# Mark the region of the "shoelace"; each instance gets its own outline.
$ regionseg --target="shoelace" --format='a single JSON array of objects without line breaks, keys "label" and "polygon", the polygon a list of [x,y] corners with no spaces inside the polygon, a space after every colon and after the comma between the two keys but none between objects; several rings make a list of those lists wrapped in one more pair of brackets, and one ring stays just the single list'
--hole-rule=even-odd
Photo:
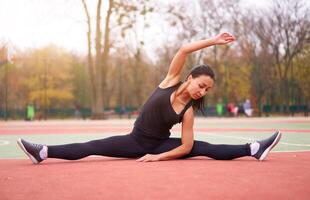
[{"label": "shoelace", "polygon": [[38,149],[42,148],[43,145],[39,144],[32,143],[32,147],[33,146]]}]

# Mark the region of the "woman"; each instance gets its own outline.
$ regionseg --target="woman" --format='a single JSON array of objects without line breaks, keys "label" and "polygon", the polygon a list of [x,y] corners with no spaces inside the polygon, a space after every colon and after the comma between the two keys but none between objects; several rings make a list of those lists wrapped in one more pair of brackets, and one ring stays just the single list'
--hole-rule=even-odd
[{"label": "woman", "polygon": [[[104,139],[90,141],[85,143],[79,143],[51,146],[30,143],[22,139],[17,141],[22,150],[28,155],[32,162],[36,164],[48,158],[55,158],[71,160],[81,159],[90,155],[98,155],[114,157],[139,158],[137,161],[145,162],[152,161],[158,161],[199,156],[206,156],[215,159],[228,160],[246,156],[252,156],[259,160],[264,160],[270,151],[279,141],[282,134],[278,131],[269,138],[249,144],[235,145],[216,145],[201,141],[194,141],[193,136],[194,109],[204,110],[203,98],[213,86],[215,79],[213,70],[207,65],[200,65],[192,70],[184,82],[180,82],[181,72],[187,56],[193,52],[214,45],[224,45],[232,42],[236,39],[228,33],[222,33],[212,38],[195,42],[182,46],[174,57],[169,68],[168,74],[151,95],[144,105],[131,133],[126,135],[109,137]],[[170,138],[170,130],[173,125],[182,122],[182,138]]]}]

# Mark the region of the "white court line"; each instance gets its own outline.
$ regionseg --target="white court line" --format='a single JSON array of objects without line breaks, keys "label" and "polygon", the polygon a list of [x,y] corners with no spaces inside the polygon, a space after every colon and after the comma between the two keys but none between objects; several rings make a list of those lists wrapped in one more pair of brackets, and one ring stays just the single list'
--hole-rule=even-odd
[{"label": "white court line", "polygon": [[0,140],[0,146],[8,145],[10,142],[5,140]]},{"label": "white court line", "polygon": [[204,133],[205,135],[216,136],[227,138],[240,139],[250,141],[256,141],[250,138],[248,138],[237,136],[232,136],[222,135],[214,133],[211,133],[207,132],[209,133]]},{"label": "white court line", "polygon": [[[240,139],[250,141],[255,141],[255,140],[248,138],[236,136],[230,136],[217,134],[211,133],[207,133],[206,135],[214,136],[218,136],[227,138]],[[310,144],[304,144],[290,143],[284,142],[280,142],[277,144],[292,146],[308,147],[310,147]],[[293,151],[288,151],[291,152]]]},{"label": "white court line", "polygon": [[269,153],[292,153],[297,152],[295,153],[302,152],[310,152],[310,150],[290,150],[288,151],[285,150],[281,151],[273,151]]},{"label": "white court line", "polygon": [[291,143],[281,142],[278,144],[282,144],[292,146],[303,146],[310,147],[310,144],[299,144]]}]

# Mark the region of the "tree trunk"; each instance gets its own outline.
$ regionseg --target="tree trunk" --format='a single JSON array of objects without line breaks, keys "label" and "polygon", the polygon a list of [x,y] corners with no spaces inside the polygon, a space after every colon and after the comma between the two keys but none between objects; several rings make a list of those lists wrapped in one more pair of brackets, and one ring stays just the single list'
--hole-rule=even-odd
[{"label": "tree trunk", "polygon": [[91,88],[91,110],[94,111],[95,109],[95,105],[94,107],[97,98],[96,97],[96,92],[95,75],[93,61],[91,47],[92,49],[91,40],[91,32],[92,34],[91,27],[91,21],[87,5],[85,2],[85,0],[82,0],[82,1],[87,19],[87,23],[88,29],[87,35],[88,53],[87,60],[88,70],[90,78]]},{"label": "tree trunk", "polygon": [[[107,69],[107,65],[109,65],[109,59],[110,41],[110,19],[112,12],[113,4],[113,0],[109,0],[109,8],[108,8],[105,22],[105,26],[104,41],[104,46],[102,56],[102,67],[101,71],[102,73],[102,86],[101,90],[102,94],[105,94],[106,92],[106,79]],[[104,101],[106,100],[104,99],[103,99]]]}]

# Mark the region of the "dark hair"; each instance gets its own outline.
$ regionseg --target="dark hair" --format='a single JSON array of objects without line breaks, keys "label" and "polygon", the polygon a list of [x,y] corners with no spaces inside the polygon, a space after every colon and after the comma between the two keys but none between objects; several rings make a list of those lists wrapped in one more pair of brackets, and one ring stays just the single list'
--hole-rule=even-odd
[{"label": "dark hair", "polygon": [[[211,67],[209,65],[205,64],[201,65],[199,65],[193,68],[189,74],[187,76],[185,80],[187,80],[190,75],[192,75],[193,78],[196,78],[202,75],[204,75],[208,76],[213,79],[214,82],[215,80],[215,74]],[[205,115],[204,108],[204,97],[202,97],[196,100],[193,100],[193,106],[194,110],[198,110],[204,115]]]}]

